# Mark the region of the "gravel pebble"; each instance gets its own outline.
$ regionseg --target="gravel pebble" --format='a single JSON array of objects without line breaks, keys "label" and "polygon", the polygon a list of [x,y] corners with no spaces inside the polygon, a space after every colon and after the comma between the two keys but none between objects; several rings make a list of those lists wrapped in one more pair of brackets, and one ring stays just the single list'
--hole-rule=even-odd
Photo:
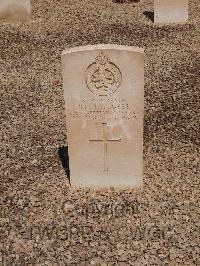
[{"label": "gravel pebble", "polygon": [[[156,26],[145,14],[153,11],[153,0],[127,1],[122,5],[109,0],[39,0],[33,1],[33,17],[31,22],[14,24],[0,22],[0,58],[1,144],[1,178],[2,206],[1,235],[2,241],[0,262],[4,265],[178,265],[200,265],[199,235],[200,229],[199,194],[199,126],[198,105],[200,74],[200,55],[199,51],[200,11],[199,0],[191,0],[189,12],[190,20],[185,25]],[[69,47],[100,43],[111,43],[131,45],[145,48],[145,112],[144,135],[144,189],[126,191],[94,192],[87,190],[74,191],[70,187],[68,177],[59,156],[59,151],[67,146],[61,67],[61,51]]]}]

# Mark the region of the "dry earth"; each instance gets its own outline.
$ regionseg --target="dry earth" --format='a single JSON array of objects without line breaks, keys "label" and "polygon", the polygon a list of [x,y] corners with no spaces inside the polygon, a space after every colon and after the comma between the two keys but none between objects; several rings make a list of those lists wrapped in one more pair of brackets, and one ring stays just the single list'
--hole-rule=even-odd
[{"label": "dry earth", "polygon": [[[190,0],[190,21],[184,25],[157,26],[152,23],[153,0],[142,0],[138,3],[117,4],[109,0],[37,0],[33,1],[33,17],[31,22],[15,24],[0,22],[0,57],[1,145],[1,177],[2,207],[1,232],[2,236],[1,255],[1,265],[200,265],[199,235],[200,227],[198,156],[199,141],[198,114],[198,104],[200,75],[200,37],[199,0]],[[67,165],[62,164],[67,144],[61,70],[61,51],[69,47],[99,43],[114,43],[145,47],[145,113],[144,136],[144,189],[135,191],[114,191],[106,192],[74,191],[70,188],[67,173]]]}]

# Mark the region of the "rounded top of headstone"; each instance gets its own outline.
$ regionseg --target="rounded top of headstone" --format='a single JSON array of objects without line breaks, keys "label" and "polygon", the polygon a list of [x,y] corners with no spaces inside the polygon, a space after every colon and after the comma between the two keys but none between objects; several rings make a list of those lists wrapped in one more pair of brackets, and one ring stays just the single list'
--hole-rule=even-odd
[{"label": "rounded top of headstone", "polygon": [[123,45],[111,44],[100,44],[96,45],[92,45],[82,46],[71,48],[69,48],[63,51],[62,54],[63,55],[71,53],[79,52],[83,51],[96,50],[106,50],[110,49],[121,50],[129,51],[133,52],[144,53],[144,49],[139,47]]}]

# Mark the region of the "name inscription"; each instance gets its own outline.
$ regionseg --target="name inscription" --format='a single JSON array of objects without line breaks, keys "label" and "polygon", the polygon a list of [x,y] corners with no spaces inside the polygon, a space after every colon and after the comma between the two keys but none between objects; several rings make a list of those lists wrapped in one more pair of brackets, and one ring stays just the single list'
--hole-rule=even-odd
[{"label": "name inscription", "polygon": [[89,120],[109,119],[128,120],[133,119],[137,119],[138,112],[132,109],[130,105],[126,100],[122,99],[101,99],[97,100],[96,98],[94,99],[89,100],[91,101],[86,100],[82,100],[78,105],[70,105],[70,109],[69,113],[72,119],[79,119],[81,118]]}]

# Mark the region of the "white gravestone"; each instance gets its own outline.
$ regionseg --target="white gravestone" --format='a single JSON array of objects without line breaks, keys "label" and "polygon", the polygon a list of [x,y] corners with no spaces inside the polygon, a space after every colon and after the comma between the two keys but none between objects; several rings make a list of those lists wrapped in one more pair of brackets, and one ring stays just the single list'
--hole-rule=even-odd
[{"label": "white gravestone", "polygon": [[112,187],[121,189],[126,188],[134,188],[142,185],[143,177],[143,116],[144,94],[144,52],[141,48],[116,45],[95,45],[93,46],[79,47],[65,50],[62,54],[62,63],[66,117],[67,133],[69,155],[70,177],[71,185],[77,187],[99,189]]},{"label": "white gravestone", "polygon": [[187,22],[188,18],[188,0],[154,0],[154,22],[157,23],[163,24],[178,23],[183,23]]},{"label": "white gravestone", "polygon": [[0,20],[7,21],[19,21],[19,22],[28,20],[31,16],[31,4],[30,0],[0,0]]}]

